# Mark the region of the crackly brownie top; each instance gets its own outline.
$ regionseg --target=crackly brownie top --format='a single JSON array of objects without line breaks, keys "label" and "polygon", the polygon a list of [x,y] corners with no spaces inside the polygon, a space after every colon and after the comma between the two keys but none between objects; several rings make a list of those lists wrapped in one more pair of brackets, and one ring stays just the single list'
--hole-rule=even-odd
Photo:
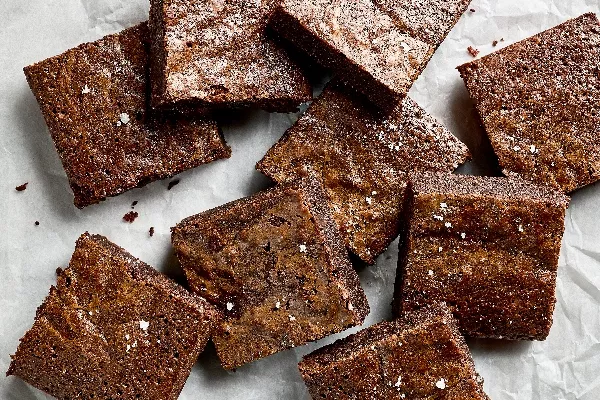
[{"label": "crackly brownie top", "polygon": [[37,312],[34,326],[23,338],[13,359],[8,373],[16,375],[42,390],[60,399],[87,398],[114,398],[177,399],[194,362],[208,340],[213,319],[218,316],[213,308],[204,300],[191,294],[103,237],[85,233],[78,241],[69,267],[60,273],[58,282]]},{"label": "crackly brownie top", "polygon": [[151,22],[162,25],[162,37],[153,39],[160,41],[162,48],[153,48],[158,52],[165,52],[163,65],[159,67],[166,78],[165,87],[154,96],[163,97],[164,102],[198,100],[207,103],[258,103],[268,107],[270,102],[282,100],[294,102],[294,106],[311,99],[311,87],[300,69],[282,50],[266,37],[265,31],[268,17],[279,1],[274,0],[258,1],[229,0],[221,1],[211,0],[207,1],[160,0],[152,5],[160,20]]},{"label": "crackly brownie top", "polygon": [[173,242],[191,288],[215,304],[223,311],[225,318],[220,330],[212,336],[222,363],[227,368],[233,368],[284,349],[300,345],[363,322],[369,308],[356,274],[353,270],[335,224],[329,215],[323,191],[313,180],[306,179],[301,184],[297,182],[282,185],[186,219],[173,228]]},{"label": "crackly brownie top", "polygon": [[406,313],[399,319],[389,322],[385,321],[318,350],[306,356],[298,366],[313,398],[339,398],[343,396],[354,398],[393,399],[416,398],[437,398],[488,399],[483,391],[482,380],[476,372],[468,349],[448,308],[443,303],[437,303],[415,312]]},{"label": "crackly brownie top", "polygon": [[595,14],[587,14],[458,68],[474,101],[501,165],[508,175],[517,175],[540,184],[546,184],[565,192],[569,192],[600,179],[600,75],[598,67],[600,63],[600,25]]},{"label": "crackly brownie top", "polygon": [[402,27],[411,33],[411,35],[419,39],[436,47],[442,42],[461,16],[466,10],[472,0],[373,0],[376,4],[393,18],[397,25]]},{"label": "crackly brownie top", "polygon": [[350,249],[367,262],[373,262],[376,256],[383,251],[397,235],[407,177],[405,172],[415,170],[438,170],[450,172],[469,157],[468,148],[408,97],[391,115],[382,116],[361,99],[351,94],[339,82],[332,82],[293,127],[289,130],[258,164],[257,168],[277,181],[282,182],[306,173],[307,167],[318,173],[327,192],[336,222]]},{"label": "crackly brownie top", "polygon": [[396,25],[392,19],[369,0],[346,1],[342,0],[282,0],[282,10],[297,19],[303,27],[341,53],[352,63],[360,67],[376,79],[403,97],[408,91],[433,53],[435,47],[411,36],[406,30]]},{"label": "crackly brownie top", "polygon": [[402,301],[401,309],[414,309],[435,300],[446,301],[459,320],[462,332],[468,336],[543,340],[550,330],[555,299],[555,281],[568,198],[561,193],[546,187],[537,187],[529,182],[506,178],[455,176],[440,174],[411,175],[412,209],[409,232],[399,261],[398,282],[396,301]]},{"label": "crackly brownie top", "polygon": [[230,150],[223,141],[218,128],[214,122],[198,120],[166,119],[151,116],[146,106],[147,25],[144,23],[91,43],[83,44],[62,54],[24,68],[30,86],[38,101],[75,195],[75,205],[83,207],[154,180],[164,178],[212,160],[230,156]]}]

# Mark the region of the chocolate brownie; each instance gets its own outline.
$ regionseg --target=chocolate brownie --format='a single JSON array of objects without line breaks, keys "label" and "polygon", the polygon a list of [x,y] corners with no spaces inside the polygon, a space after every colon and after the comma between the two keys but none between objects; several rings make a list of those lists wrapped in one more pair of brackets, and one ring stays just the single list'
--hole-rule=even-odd
[{"label": "chocolate brownie", "polygon": [[332,207],[334,218],[349,249],[367,263],[372,263],[398,235],[408,171],[426,169],[446,171],[450,172],[469,157],[468,148],[412,100],[408,98],[392,113],[386,116],[381,115],[367,102],[352,94],[338,81],[329,84],[320,96],[257,165],[257,169],[279,182],[289,181],[300,175],[306,174],[306,167],[316,171],[323,183]]},{"label": "chocolate brownie", "polygon": [[288,349],[362,323],[369,311],[368,303],[328,208],[323,191],[314,177],[288,183],[185,219],[172,229],[172,241],[192,290],[206,298],[225,314],[223,321],[212,338],[224,368],[231,369],[282,350]]},{"label": "chocolate brownie", "polygon": [[205,1],[193,2],[181,0],[151,0],[150,27],[152,34],[152,56],[151,65],[152,87],[152,105],[159,107],[207,108],[241,106],[256,106],[270,111],[287,112],[296,110],[298,105],[312,99],[312,88],[300,68],[265,33],[268,17],[278,2],[274,0],[248,2],[243,0]]},{"label": "chocolate brownie", "polygon": [[30,86],[38,101],[75,196],[74,203],[80,208],[102,201],[106,198],[217,159],[230,157],[231,151],[225,143],[215,122],[196,119],[168,118],[151,113],[147,105],[147,40],[148,26],[144,23],[91,43],[83,44],[62,54],[24,68]]},{"label": "chocolate brownie", "polygon": [[458,68],[478,111],[483,125],[506,175],[520,177],[538,184],[544,184],[566,193],[600,180],[600,25],[596,15],[589,13]]},{"label": "chocolate brownie", "polygon": [[191,294],[104,237],[85,233],[78,239],[69,267],[58,271],[58,282],[38,309],[33,327],[23,337],[6,375],[16,375],[32,385],[59,399],[91,398],[114,399],[177,399],[194,363],[207,342],[215,319],[219,318],[219,313],[203,299]]},{"label": "chocolate brownie", "polygon": [[451,313],[445,305],[439,303],[421,310],[405,314],[399,319],[389,322],[385,321],[309,354],[299,363],[299,369],[312,397],[316,399],[432,399],[489,400],[483,389],[483,380],[476,372],[470,353]]},{"label": "chocolate brownie", "polygon": [[414,310],[430,302],[445,301],[458,319],[461,331],[467,336],[512,339],[545,340],[550,330],[555,302],[556,276],[565,215],[569,200],[566,196],[547,187],[537,186],[525,181],[512,179],[424,173],[411,175],[407,227],[402,236],[395,295],[395,313],[400,316],[401,310]]},{"label": "chocolate brownie", "polygon": [[270,26],[280,35],[327,67],[332,68],[344,80],[384,110],[390,111],[405,97],[413,83],[418,77],[441,42],[467,7],[468,1],[456,0],[437,2],[430,0],[417,2],[427,6],[419,8],[412,1],[362,0],[351,1],[337,0],[282,0],[270,19]]}]

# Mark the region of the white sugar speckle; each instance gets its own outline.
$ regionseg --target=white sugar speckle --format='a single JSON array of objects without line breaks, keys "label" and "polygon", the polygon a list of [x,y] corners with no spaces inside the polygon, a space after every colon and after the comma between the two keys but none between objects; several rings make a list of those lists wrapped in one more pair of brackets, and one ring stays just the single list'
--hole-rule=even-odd
[{"label": "white sugar speckle", "polygon": [[125,337],[126,340],[129,340],[130,339],[130,335],[128,334],[126,334]]},{"label": "white sugar speckle", "polygon": [[377,195],[377,191],[372,191],[372,195],[374,196]]},{"label": "white sugar speckle", "polygon": [[91,90],[86,83],[83,88],[81,93],[83,94],[87,94],[91,92]]},{"label": "white sugar speckle", "polygon": [[278,300],[275,304],[275,308],[278,309],[281,307],[281,302],[279,301]]},{"label": "white sugar speckle", "polygon": [[531,145],[530,147],[530,151],[533,155],[534,154],[538,151],[537,150],[535,145]]},{"label": "white sugar speckle", "polygon": [[124,124],[126,124],[130,122],[130,118],[128,114],[126,113],[121,113],[119,117],[121,122]]},{"label": "white sugar speckle", "polygon": [[117,121],[116,126],[120,127],[122,124],[122,122],[121,121]]},{"label": "white sugar speckle", "polygon": [[289,320],[291,321],[295,321],[296,319],[293,315],[289,315]]},{"label": "white sugar speckle", "polygon": [[132,348],[131,347],[128,343],[126,346],[126,352],[130,352],[128,351]]},{"label": "white sugar speckle", "polygon": [[350,302],[349,301],[347,307],[349,311],[353,311],[354,309],[354,307],[352,303]]},{"label": "white sugar speckle", "polygon": [[452,224],[450,222],[446,222],[445,225],[446,228],[452,228]]},{"label": "white sugar speckle", "polygon": [[521,149],[521,147],[519,146],[514,146],[513,150],[516,152],[520,151]]},{"label": "white sugar speckle", "polygon": [[234,308],[234,304],[230,302],[227,302],[226,307],[228,311],[230,311]]},{"label": "white sugar speckle", "polygon": [[523,225],[519,225],[518,227],[518,231],[520,232],[524,232],[524,230]]},{"label": "white sugar speckle", "polygon": [[149,327],[149,322],[144,320],[140,320],[139,325],[141,330],[147,331]]},{"label": "white sugar speckle", "polygon": [[366,197],[366,201],[370,206],[372,203],[372,198],[370,197]]},{"label": "white sugar speckle", "polygon": [[443,202],[440,204],[440,208],[445,209],[448,207],[447,204],[448,203]]},{"label": "white sugar speckle", "polygon": [[440,246],[438,249],[438,253],[439,251],[441,253],[443,250],[442,246],[441,248]]},{"label": "white sugar speckle", "polygon": [[433,276],[434,274],[433,270],[429,270],[428,273],[430,276]]},{"label": "white sugar speckle", "polygon": [[401,386],[401,376],[399,376],[397,381],[394,386],[398,388]]},{"label": "white sugar speckle", "polygon": [[137,345],[137,341],[134,341],[134,342],[131,347],[135,348]]},{"label": "white sugar speckle", "polygon": [[437,220],[442,221],[444,220],[444,217],[443,216],[435,215],[432,217]]},{"label": "white sugar speckle", "polygon": [[302,245],[299,245],[300,252],[302,253],[306,253],[307,249],[307,246],[304,244],[300,244]]},{"label": "white sugar speckle", "polygon": [[444,378],[441,378],[440,380],[435,383],[436,387],[440,389],[445,389],[446,387],[446,383]]},{"label": "white sugar speckle", "polygon": [[403,42],[401,42],[401,46],[405,52],[409,52],[411,49],[411,48],[407,43]]},{"label": "white sugar speckle", "polygon": [[464,233],[461,233],[461,238],[464,239],[466,238],[466,233],[462,232]]}]

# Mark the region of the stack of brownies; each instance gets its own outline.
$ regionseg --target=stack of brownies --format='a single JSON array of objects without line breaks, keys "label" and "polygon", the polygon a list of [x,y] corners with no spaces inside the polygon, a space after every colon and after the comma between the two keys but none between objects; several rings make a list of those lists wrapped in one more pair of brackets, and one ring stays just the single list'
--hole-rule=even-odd
[{"label": "stack of brownies", "polygon": [[177,399],[198,355],[211,339],[224,368],[232,370],[253,361],[362,324],[370,309],[349,255],[369,265],[399,236],[401,241],[392,321],[385,321],[307,355],[298,366],[313,399],[488,399],[463,337],[544,340],[551,329],[559,253],[570,192],[600,179],[600,22],[590,13],[459,68],[506,177],[459,176],[451,173],[470,158],[469,149],[406,94],[471,1],[467,0],[306,0],[224,1],[152,0],[150,21],[25,68],[26,77],[39,103],[74,193],[76,206],[82,208],[141,185],[231,155],[211,114],[225,108],[256,107],[275,112],[289,112],[312,99],[309,81],[298,60],[309,59],[330,69],[335,76],[320,95],[255,167],[277,183],[272,188],[187,218],[172,228],[172,242],[187,279],[189,292],[103,237],[86,233],[78,239],[69,267],[59,272],[58,282],[38,310],[34,325],[22,339],[8,371],[59,399]]}]

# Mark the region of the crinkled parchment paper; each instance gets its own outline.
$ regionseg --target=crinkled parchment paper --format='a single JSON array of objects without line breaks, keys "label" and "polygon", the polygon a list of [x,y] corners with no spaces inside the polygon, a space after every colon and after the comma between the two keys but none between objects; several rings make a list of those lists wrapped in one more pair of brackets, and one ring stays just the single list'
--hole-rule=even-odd
[{"label": "crinkled parchment paper", "polygon": [[[168,181],[157,182],[80,211],[74,207],[68,183],[36,103],[27,86],[21,67],[59,53],[80,43],[94,40],[146,19],[148,4],[143,0],[0,0],[0,214],[0,399],[43,399],[45,395],[14,377],[3,377],[19,339],[31,325],[37,308],[55,281],[55,268],[67,265],[77,237],[84,231],[103,234],[153,266],[175,277],[180,274],[170,246],[169,228],[184,217],[248,195],[268,185],[267,179],[253,169],[256,162],[296,119],[298,115],[270,114],[259,111],[230,112],[223,115],[225,135],[233,150],[233,157],[179,175],[181,183],[167,192]],[[469,341],[478,369],[485,380],[485,389],[493,400],[600,399],[600,185],[595,185],[575,193],[568,215],[559,269],[555,323],[546,342]],[[465,142],[476,157],[462,172],[483,174],[493,169],[493,158],[475,119],[473,107],[455,67],[472,59],[466,49],[470,44],[485,54],[493,51],[492,42],[504,38],[499,48],[589,11],[600,13],[600,0],[472,0],[473,12],[467,12],[440,48],[412,90],[411,96]],[[252,363],[233,373],[220,368],[213,347],[209,347],[195,366],[180,399],[308,399],[295,363],[305,354],[353,330]],[[359,270],[372,310],[365,325],[370,325],[389,317],[397,257],[397,242],[373,266]],[[132,225],[121,221],[135,199],[140,216]],[[17,193],[14,187],[28,181],[27,191]],[[157,233],[150,239],[148,229],[153,225]]]}]

